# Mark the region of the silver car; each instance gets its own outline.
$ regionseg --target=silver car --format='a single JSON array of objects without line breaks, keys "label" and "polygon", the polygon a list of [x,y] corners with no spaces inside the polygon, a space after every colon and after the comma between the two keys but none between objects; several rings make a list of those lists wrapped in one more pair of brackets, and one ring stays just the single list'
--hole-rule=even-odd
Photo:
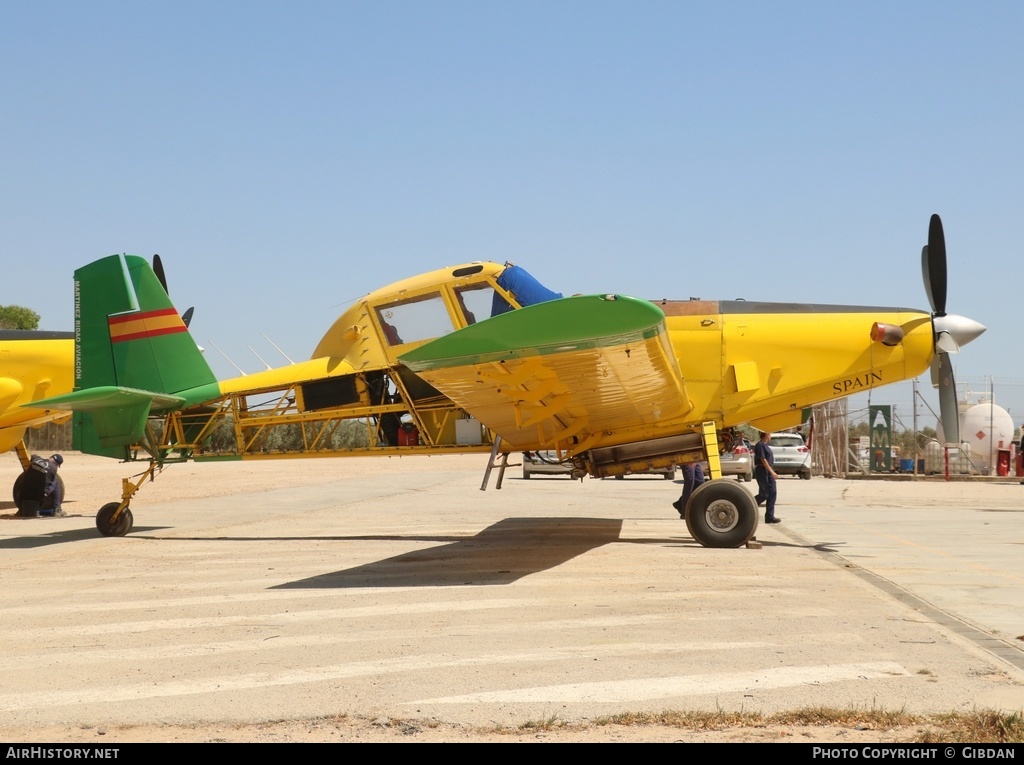
[{"label": "silver car", "polygon": [[532,475],[571,475],[573,471],[573,462],[559,462],[557,451],[536,451],[534,452],[524,452],[523,457],[523,479],[530,479]]},{"label": "silver car", "polygon": [[801,479],[807,480],[811,479],[811,457],[809,448],[805,444],[803,437],[797,433],[775,433],[770,436],[769,443],[773,453],[775,472],[779,474],[799,475]]},{"label": "silver car", "polygon": [[742,439],[731,451],[721,452],[720,457],[722,476],[736,475],[739,480],[748,482],[752,480],[754,467],[753,448],[748,440]]}]

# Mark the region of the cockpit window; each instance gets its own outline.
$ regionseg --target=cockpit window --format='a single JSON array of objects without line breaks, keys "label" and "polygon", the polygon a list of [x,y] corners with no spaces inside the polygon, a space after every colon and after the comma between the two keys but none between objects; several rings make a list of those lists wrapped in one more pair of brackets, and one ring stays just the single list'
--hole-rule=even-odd
[{"label": "cockpit window", "polygon": [[455,291],[458,303],[466,319],[467,326],[487,318],[491,315],[493,302],[497,300],[507,303],[492,287],[485,283],[457,288]]},{"label": "cockpit window", "polygon": [[444,301],[439,293],[432,293],[424,296],[380,306],[376,310],[379,322],[389,345],[394,346],[436,338],[452,332],[454,327]]}]

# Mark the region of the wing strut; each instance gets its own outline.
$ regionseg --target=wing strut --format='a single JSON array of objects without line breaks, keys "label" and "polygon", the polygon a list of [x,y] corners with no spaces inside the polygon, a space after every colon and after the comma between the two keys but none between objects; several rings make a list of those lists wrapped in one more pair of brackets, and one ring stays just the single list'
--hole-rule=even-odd
[{"label": "wing strut", "polygon": [[[501,435],[496,435],[488,463],[484,473],[483,481],[480,487],[480,491],[486,491],[489,481],[492,468],[495,466],[495,462],[501,442]],[[500,490],[505,468],[507,465],[507,453],[506,453],[500,467],[498,480],[496,488]]]}]

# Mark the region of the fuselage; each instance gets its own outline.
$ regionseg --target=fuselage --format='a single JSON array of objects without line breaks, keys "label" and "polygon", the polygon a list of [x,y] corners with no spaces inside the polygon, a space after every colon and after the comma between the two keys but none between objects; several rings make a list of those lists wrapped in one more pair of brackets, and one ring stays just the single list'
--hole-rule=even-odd
[{"label": "fuselage", "polygon": [[[928,312],[905,308],[771,303],[744,301],[652,301],[664,314],[664,331],[686,404],[661,407],[655,417],[623,417],[587,436],[588,447],[609,446],[691,431],[706,421],[722,429],[745,423],[772,430],[801,424],[810,406],[917,376],[927,369],[933,354],[933,328]],[[398,357],[435,338],[471,325],[490,315],[481,307],[490,305],[503,265],[479,262],[438,270],[376,290],[346,311],[327,332],[309,361],[217,383],[221,395],[271,391],[294,385],[297,399],[304,399],[306,388],[330,379],[352,378],[350,404],[355,408],[370,406],[366,373],[385,372],[412,416],[428,440],[433,429],[417,412],[417,391]],[[506,447],[520,449],[550,448],[555,445],[554,429],[524,428]],[[892,346],[871,338],[876,323],[900,327],[904,336]],[[589,418],[597,407],[592,399],[570,414],[575,419]],[[192,401],[210,396],[196,393]]]},{"label": "fuselage", "polygon": [[25,406],[41,399],[70,392],[73,384],[74,342],[73,334],[64,332],[10,331],[0,331],[0,453],[12,449],[22,438],[26,427],[68,417],[67,413],[40,410]]}]

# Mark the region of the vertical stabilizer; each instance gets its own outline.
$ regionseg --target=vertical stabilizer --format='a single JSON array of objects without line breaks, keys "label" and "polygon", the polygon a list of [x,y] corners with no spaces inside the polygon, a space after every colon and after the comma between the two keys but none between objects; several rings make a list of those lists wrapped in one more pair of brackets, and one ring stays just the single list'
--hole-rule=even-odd
[{"label": "vertical stabilizer", "polygon": [[103,386],[116,386],[158,393],[174,393],[214,382],[216,379],[163,287],[147,261],[141,257],[129,255],[113,255],[92,263],[75,271],[75,315],[76,327],[75,387],[79,390]]}]

